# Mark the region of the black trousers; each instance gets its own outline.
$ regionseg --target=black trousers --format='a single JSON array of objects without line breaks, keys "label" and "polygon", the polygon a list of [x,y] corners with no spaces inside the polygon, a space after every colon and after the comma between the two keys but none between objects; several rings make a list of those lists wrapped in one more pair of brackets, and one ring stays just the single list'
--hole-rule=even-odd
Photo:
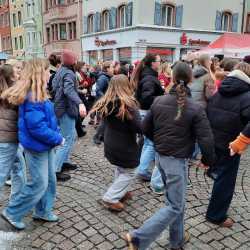
[{"label": "black trousers", "polygon": [[227,218],[227,213],[231,203],[233,197],[240,161],[240,155],[236,155],[232,157],[226,152],[216,149],[216,152],[218,159],[214,167],[214,170],[217,176],[214,182],[213,188],[206,216],[208,220],[216,224],[220,224],[224,222]]}]

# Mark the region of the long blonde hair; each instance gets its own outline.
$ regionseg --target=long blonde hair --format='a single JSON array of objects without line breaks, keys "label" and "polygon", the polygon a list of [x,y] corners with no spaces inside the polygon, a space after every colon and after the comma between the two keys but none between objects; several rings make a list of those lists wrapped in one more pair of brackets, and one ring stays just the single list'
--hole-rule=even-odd
[{"label": "long blonde hair", "polygon": [[123,120],[126,119],[131,120],[132,118],[131,109],[134,109],[138,107],[137,102],[134,96],[134,94],[135,90],[133,86],[129,81],[127,76],[123,75],[119,74],[121,75],[116,75],[112,77],[111,81],[110,81],[108,89],[106,93],[94,106],[91,112],[92,113],[98,112],[101,116],[103,118],[107,117],[108,116],[113,113],[113,112],[117,106],[117,102],[119,102],[119,110],[116,116],[117,117]]},{"label": "long blonde hair", "polygon": [[162,64],[159,69],[159,74],[167,74],[170,78],[171,75],[171,70],[172,72],[170,63],[166,62]]},{"label": "long blonde hair", "polygon": [[4,92],[1,96],[1,98],[8,101],[8,103],[15,105],[19,105],[23,103],[28,93],[31,92],[31,102],[42,102],[48,99],[47,91],[46,88],[47,86],[46,71],[49,67],[49,62],[44,59],[37,59],[39,58],[30,60],[25,64],[25,68],[22,72],[21,79],[15,85]]}]

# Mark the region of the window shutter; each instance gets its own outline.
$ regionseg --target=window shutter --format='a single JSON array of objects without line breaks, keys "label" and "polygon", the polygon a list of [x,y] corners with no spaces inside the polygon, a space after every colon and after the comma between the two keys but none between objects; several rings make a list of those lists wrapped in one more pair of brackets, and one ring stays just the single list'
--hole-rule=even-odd
[{"label": "window shutter", "polygon": [[117,17],[116,19],[117,13],[117,9],[114,7],[112,7],[109,12],[109,27],[110,29],[114,29],[118,26],[116,25]]},{"label": "window shutter", "polygon": [[100,32],[101,28],[100,29],[101,23],[100,24],[101,19],[101,15],[100,12],[96,12],[94,16],[94,32]]},{"label": "window shutter", "polygon": [[83,27],[84,31],[83,29],[84,34],[87,34],[88,32],[88,17],[86,16],[84,16],[83,21]]},{"label": "window shutter", "polygon": [[237,32],[238,30],[238,23],[239,15],[240,14],[236,13],[234,15],[233,13],[232,22],[232,32]]},{"label": "window shutter", "polygon": [[215,30],[220,31],[222,30],[222,12],[218,11],[216,13],[215,28]]},{"label": "window shutter", "polygon": [[158,1],[160,0],[157,0],[155,3],[155,9],[154,20],[154,24],[157,25],[161,25],[162,23],[162,6],[160,2]]},{"label": "window shutter", "polygon": [[133,16],[133,2],[131,2],[127,4],[126,9],[126,26],[132,26]]},{"label": "window shutter", "polygon": [[177,6],[176,9],[176,21],[175,25],[176,24],[175,26],[179,28],[183,27],[182,26],[183,12],[183,5],[179,5],[181,6]]}]

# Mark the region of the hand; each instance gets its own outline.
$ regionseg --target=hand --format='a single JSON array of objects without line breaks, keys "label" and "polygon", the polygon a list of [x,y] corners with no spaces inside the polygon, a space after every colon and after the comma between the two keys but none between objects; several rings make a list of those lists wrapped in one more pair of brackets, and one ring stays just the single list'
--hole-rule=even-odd
[{"label": "hand", "polygon": [[229,147],[230,151],[230,156],[233,156],[237,153],[230,147]]},{"label": "hand", "polygon": [[80,104],[79,107],[79,113],[82,118],[84,118],[87,114],[86,108],[84,104]]},{"label": "hand", "polygon": [[198,166],[198,168],[205,169],[203,170],[208,170],[209,168],[209,166],[202,164],[204,163],[199,163]]}]

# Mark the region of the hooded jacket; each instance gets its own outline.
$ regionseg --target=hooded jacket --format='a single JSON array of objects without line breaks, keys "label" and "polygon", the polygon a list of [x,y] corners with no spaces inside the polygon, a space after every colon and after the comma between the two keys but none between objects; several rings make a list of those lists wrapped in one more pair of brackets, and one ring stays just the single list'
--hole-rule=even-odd
[{"label": "hooded jacket", "polygon": [[140,104],[142,110],[149,110],[155,98],[164,94],[164,90],[163,90],[160,82],[158,79],[158,73],[151,68],[146,66],[143,70],[141,76],[141,78],[138,84],[138,88],[136,94],[137,99]]},{"label": "hooded jacket", "polygon": [[197,66],[194,70],[193,72],[193,76],[194,78],[192,83],[190,87],[192,95],[193,100],[196,102],[197,102],[205,108],[206,108],[207,104],[207,100],[215,93],[216,89],[216,85],[215,85],[213,80],[211,77],[209,72],[205,67],[201,66]]},{"label": "hooded jacket", "polygon": [[[214,148],[214,143],[212,131],[204,109],[203,107],[194,102],[191,97],[187,97],[184,112],[179,120],[175,120],[177,113],[177,108],[176,85],[174,85],[170,92],[170,94],[156,98],[149,112],[143,122],[143,131],[146,136],[153,141],[157,152],[162,155],[185,159],[191,157],[194,150],[196,140],[198,141],[203,157],[202,162],[207,165],[212,165],[215,159]],[[187,88],[188,95],[191,91]]]},{"label": "hooded jacket", "polygon": [[210,121],[214,135],[215,139],[215,144],[217,148],[225,152],[229,152],[229,143],[235,140],[238,135],[242,132],[245,136],[250,137],[250,78],[246,74],[239,70],[235,70],[229,74],[227,78],[222,82],[221,86],[216,94],[209,100],[207,109],[208,117]]}]

